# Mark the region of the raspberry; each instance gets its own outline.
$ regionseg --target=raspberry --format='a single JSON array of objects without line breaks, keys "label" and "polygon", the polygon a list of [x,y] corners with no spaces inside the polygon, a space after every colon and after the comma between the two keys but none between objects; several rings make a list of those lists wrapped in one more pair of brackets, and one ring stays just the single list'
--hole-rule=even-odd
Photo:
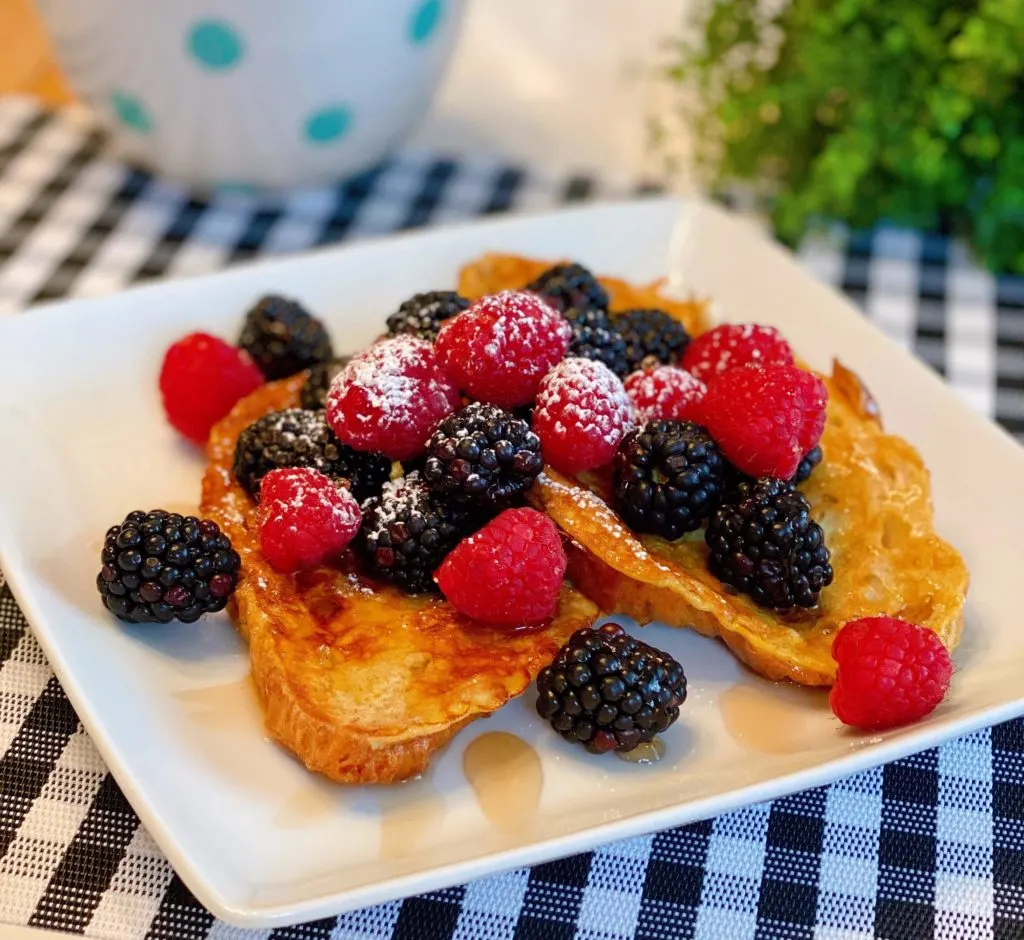
[{"label": "raspberry", "polygon": [[205,444],[213,425],[226,416],[238,401],[264,383],[263,374],[248,354],[212,335],[199,332],[188,335],[175,343],[166,351],[159,377],[159,384],[167,420],[184,436],[197,443]]},{"label": "raspberry", "polygon": [[473,398],[507,408],[528,404],[534,399],[541,380],[551,367],[564,358],[572,335],[570,324],[537,296],[526,292],[505,291],[477,300],[468,310],[446,321],[441,327],[436,344],[438,358],[462,390]]},{"label": "raspberry", "polygon": [[559,471],[572,475],[606,464],[613,458],[621,440],[636,422],[635,410],[620,380],[603,364],[590,359],[570,358],[558,364],[544,378],[539,388],[533,419],[533,427],[541,442],[541,451],[545,461]]},{"label": "raspberry", "polygon": [[461,401],[455,386],[439,364],[430,344],[422,339],[404,335],[378,342],[360,355],[353,358],[333,382],[325,403],[326,417],[338,438],[356,450],[382,453],[395,460],[407,460],[422,454],[428,438],[441,420],[460,406]]},{"label": "raspberry", "polygon": [[703,334],[691,341],[682,357],[682,366],[703,382],[708,383],[728,370],[751,363],[758,363],[762,365],[792,365],[794,361],[792,351],[787,342],[774,327],[753,324],[723,324]]},{"label": "raspberry", "polygon": [[545,514],[529,508],[506,509],[478,532],[459,543],[438,569],[435,578],[445,597],[461,613],[474,619],[509,626],[530,625],[549,619],[555,614],[567,562],[560,535],[554,524]]},{"label": "raspberry", "polygon": [[660,365],[653,368],[634,372],[624,380],[625,389],[636,408],[641,422],[669,419],[682,420],[693,420],[697,410],[695,406],[702,400],[707,391],[706,384],[681,368],[665,365]]},{"label": "raspberry", "polygon": [[834,713],[845,724],[869,730],[882,730],[914,722],[930,714],[946,695],[952,674],[952,661],[940,638],[929,629],[893,617],[879,616],[854,620],[841,629],[833,641],[832,654],[837,664],[837,678],[830,694],[830,703]]},{"label": "raspberry", "polygon": [[727,371],[711,384],[699,407],[700,421],[709,431],[728,460],[740,471],[752,477],[767,476],[788,480],[794,476],[803,456],[818,444],[826,419],[827,388],[819,378],[794,366],[778,365],[767,366],[747,365]]},{"label": "raspberry", "polygon": [[261,548],[275,570],[285,573],[318,566],[331,557],[338,556],[357,534],[361,521],[360,509],[354,497],[346,490],[338,489],[330,478],[311,468],[274,469],[264,477],[261,486],[262,498],[259,515]]}]

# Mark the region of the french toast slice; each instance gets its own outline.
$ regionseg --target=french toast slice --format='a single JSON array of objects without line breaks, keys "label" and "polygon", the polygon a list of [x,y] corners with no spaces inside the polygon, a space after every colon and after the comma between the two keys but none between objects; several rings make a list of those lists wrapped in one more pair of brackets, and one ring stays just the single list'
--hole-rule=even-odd
[{"label": "french toast slice", "polygon": [[296,406],[305,374],[263,386],[242,401],[213,430],[207,446],[208,466],[202,484],[201,514],[217,522],[242,557],[241,574],[231,611],[249,646],[253,678],[269,734],[311,769],[342,783],[392,783],[423,772],[431,756],[469,722],[490,713],[523,692],[573,632],[592,623],[598,613],[594,604],[567,584],[563,589],[556,617],[542,629],[519,633],[474,623],[438,597],[412,596],[363,576],[354,561],[288,576],[275,571],[260,551],[255,503],[234,479],[231,470],[237,436],[251,423],[268,412]]},{"label": "french toast slice", "polygon": [[[929,474],[917,451],[904,440],[883,430],[879,410],[856,375],[837,361],[830,376],[823,376],[829,391],[827,422],[821,444],[825,459],[802,488],[831,548],[835,577],[815,609],[779,613],[758,607],[752,600],[727,588],[707,570],[707,551],[701,531],[672,543],[654,536],[633,534],[610,506],[608,474],[594,473],[573,481],[548,468],[530,494],[569,537],[569,578],[605,612],[622,612],[642,623],[654,621],[691,627],[708,636],[719,636],[736,656],[762,676],[813,686],[832,685],[836,666],[830,653],[833,636],[842,625],[856,617],[883,614],[902,617],[933,629],[950,650],[959,642],[969,578],[963,558],[934,531]],[[522,286],[549,264],[490,254],[461,272],[460,287],[473,295]],[[621,282],[602,279],[613,298],[613,309],[654,305],[678,317],[694,335],[707,328],[703,311],[666,302],[652,286],[635,291]]]}]

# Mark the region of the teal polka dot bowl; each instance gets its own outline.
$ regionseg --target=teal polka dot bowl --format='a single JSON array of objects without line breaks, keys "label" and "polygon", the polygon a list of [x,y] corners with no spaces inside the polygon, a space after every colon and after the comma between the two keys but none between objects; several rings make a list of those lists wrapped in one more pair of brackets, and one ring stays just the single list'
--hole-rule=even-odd
[{"label": "teal polka dot bowl", "polygon": [[47,0],[39,6],[66,74],[81,98],[106,117],[124,154],[169,178],[199,188],[239,194],[326,184],[356,174],[379,162],[411,132],[426,113],[456,40],[465,0],[228,0]]}]

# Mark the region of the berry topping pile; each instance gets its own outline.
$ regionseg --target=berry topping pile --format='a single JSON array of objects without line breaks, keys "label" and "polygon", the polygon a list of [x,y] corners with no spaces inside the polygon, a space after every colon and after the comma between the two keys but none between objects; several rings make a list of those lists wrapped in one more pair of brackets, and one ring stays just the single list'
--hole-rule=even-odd
[{"label": "berry topping pile", "polygon": [[794,361],[791,347],[775,328],[753,324],[725,324],[714,328],[694,339],[687,347],[682,359],[682,367],[707,384],[729,370],[748,364],[763,365],[792,365]]},{"label": "berry topping pile", "polygon": [[663,419],[697,420],[697,407],[707,392],[705,384],[683,369],[668,365],[657,365],[634,372],[627,377],[624,383],[626,391],[637,410],[640,421],[651,421]]},{"label": "berry topping pile", "polygon": [[463,541],[450,553],[437,571],[436,580],[446,599],[459,611],[469,617],[489,623],[512,627],[541,623],[554,615],[562,587],[567,561],[558,530],[545,514],[529,508],[506,509],[474,535]]},{"label": "berry topping pile", "polygon": [[285,573],[318,566],[339,555],[355,537],[360,528],[361,516],[359,505],[349,491],[338,487],[333,480],[316,470],[307,467],[272,470],[262,481],[259,519],[261,548],[267,559],[276,570]]},{"label": "berry topping pile", "polygon": [[546,372],[566,355],[571,336],[571,328],[566,320],[535,295],[520,291],[504,291],[478,300],[466,311],[447,321],[440,330],[436,344],[438,359],[460,389],[472,398],[507,408],[530,404]]},{"label": "berry topping pile", "polygon": [[204,444],[208,438],[212,427],[227,415],[237,402],[263,384],[263,376],[248,354],[207,333],[193,333],[174,343],[166,352],[159,378],[159,386],[166,415],[171,425],[184,436],[195,443]]},{"label": "berry topping pile", "polygon": [[605,366],[593,360],[569,358],[556,365],[544,378],[539,387],[533,419],[533,427],[539,437],[544,459],[555,468],[567,474],[574,474],[606,464],[612,459],[624,435],[635,423],[635,410],[620,380]]},{"label": "berry topping pile", "polygon": [[[584,481],[609,500],[631,531],[671,541],[686,538],[691,564],[705,564],[724,594],[741,593],[767,611],[815,608],[833,579],[832,557],[807,496],[798,490],[822,462],[828,399],[825,382],[796,364],[788,342],[774,327],[724,324],[694,337],[667,311],[656,309],[611,310],[608,289],[578,262],[553,266],[520,290],[505,290],[470,301],[452,290],[417,293],[387,317],[387,333],[354,357],[335,358],[326,327],[295,301],[268,294],[248,312],[236,347],[204,332],[187,335],[167,350],[159,378],[167,420],[185,436],[200,444],[241,399],[268,381],[297,377],[272,389],[301,404],[254,420],[236,439],[232,477],[252,500],[247,521],[267,562],[284,574],[324,566],[340,567],[371,591],[434,593],[412,607],[448,605],[464,617],[505,629],[540,628],[557,613],[569,563],[563,538],[549,516],[525,505],[553,480],[541,476],[545,465]],[[609,624],[575,632],[537,679],[537,711],[559,734],[595,753],[632,750],[673,725],[688,691],[683,669],[671,656]],[[132,513],[107,533],[97,585],[104,604],[118,618],[132,622],[190,621],[224,608],[238,581],[242,559],[215,523],[156,510]],[[886,616],[851,621],[836,637],[831,649],[838,668],[830,704],[845,724],[878,731],[929,715],[946,694],[952,670],[949,653],[931,630]],[[645,549],[656,555],[658,539],[644,539]],[[805,490],[816,501],[822,490],[814,483]]]},{"label": "berry topping pile", "polygon": [[704,536],[709,550],[708,568],[722,581],[751,596],[755,602],[767,608],[784,610],[797,606],[808,608],[817,605],[821,590],[833,581],[833,572],[822,529],[810,516],[810,507],[805,497],[785,481],[764,477],[755,484],[741,484],[732,501],[722,504],[710,519]]},{"label": "berry topping pile", "polygon": [[328,362],[315,365],[310,369],[306,379],[300,391],[300,404],[302,408],[312,410],[321,410],[325,407],[326,397],[333,380],[350,360],[350,357],[339,357]]},{"label": "berry topping pile", "polygon": [[387,333],[392,336],[407,334],[432,342],[436,340],[438,332],[442,323],[468,308],[470,302],[457,293],[450,291],[435,291],[417,294],[402,303],[396,312],[387,318]]},{"label": "berry topping pile", "polygon": [[441,497],[467,504],[498,507],[505,506],[526,491],[543,468],[539,440],[526,421],[492,405],[475,402],[443,420],[428,442],[423,476],[429,487]]},{"label": "berry topping pile", "polygon": [[650,422],[630,432],[623,441],[614,461],[614,504],[626,523],[636,532],[656,534],[669,540],[677,539],[687,532],[698,530],[721,502],[725,480],[725,463],[714,440],[698,425],[686,421],[665,420]]},{"label": "berry topping pile", "polygon": [[676,721],[687,694],[686,679],[681,665],[668,654],[628,635],[620,625],[609,621],[598,628],[577,631],[561,649],[552,664],[542,669],[537,678],[537,712],[566,740],[584,745],[592,754],[615,750],[625,752],[652,740]]},{"label": "berry topping pile", "polygon": [[269,381],[288,377],[318,364],[328,362],[334,357],[330,338],[323,324],[307,311],[296,301],[274,295],[262,297],[247,315],[237,345],[248,353]]},{"label": "berry topping pile", "polygon": [[363,500],[377,493],[390,477],[392,461],[383,455],[357,451],[342,443],[328,425],[323,412],[298,409],[288,409],[265,415],[243,430],[236,443],[233,467],[234,476],[246,491],[255,498],[261,497],[261,482],[267,474],[277,469],[303,467],[314,469],[327,476],[344,482],[357,499]]},{"label": "berry topping pile", "polygon": [[818,444],[825,425],[826,416],[827,390],[820,378],[793,366],[779,365],[766,366],[746,365],[726,372],[712,382],[700,406],[701,421],[718,443],[723,453],[738,470],[753,477],[769,476],[781,479],[792,479],[804,456]]},{"label": "berry topping pile", "polygon": [[203,614],[223,610],[236,586],[241,560],[215,522],[158,510],[147,512],[133,511],[122,522],[108,530],[101,554],[102,567],[97,579],[97,587],[106,607],[119,619],[134,623],[196,622]]},{"label": "berry topping pile", "polygon": [[382,493],[363,504],[363,524],[356,544],[371,575],[386,580],[411,594],[436,590],[433,577],[435,571],[453,548],[476,528],[477,519],[470,511],[436,498],[416,472],[385,484]]},{"label": "berry topping pile", "polygon": [[832,654],[837,664],[837,678],[830,694],[830,703],[836,716],[845,724],[868,730],[884,730],[917,721],[931,713],[947,694],[953,668],[949,653],[937,635],[926,628],[893,617],[880,616],[859,619],[846,624],[833,640]]},{"label": "berry topping pile", "polygon": [[526,290],[539,294],[556,310],[571,320],[576,318],[582,311],[593,310],[607,312],[609,305],[609,298],[607,292],[592,272],[578,263],[559,264],[547,270],[525,287]]},{"label": "berry topping pile", "polygon": [[441,366],[432,346],[424,340],[403,335],[376,343],[363,353],[353,358],[333,382],[325,406],[327,421],[341,440],[356,450],[382,453],[395,460],[408,460],[422,453],[430,436],[441,420],[460,406],[457,388]]},{"label": "berry topping pile", "polygon": [[645,363],[673,365],[680,361],[690,342],[690,337],[684,326],[664,311],[653,309],[634,309],[617,314],[613,321],[614,327],[625,342],[628,370],[633,371],[642,367]]}]

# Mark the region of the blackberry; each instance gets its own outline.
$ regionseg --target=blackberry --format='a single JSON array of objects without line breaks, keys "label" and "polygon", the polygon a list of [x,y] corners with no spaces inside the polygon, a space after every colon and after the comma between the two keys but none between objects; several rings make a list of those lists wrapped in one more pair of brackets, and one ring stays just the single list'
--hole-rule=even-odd
[{"label": "blackberry", "polygon": [[564,314],[571,324],[572,334],[568,355],[600,361],[622,379],[631,371],[625,342],[613,325],[605,311],[594,309],[580,310],[572,309]]},{"label": "blackberry", "polygon": [[599,310],[607,312],[609,301],[607,292],[591,271],[577,263],[557,265],[545,271],[524,288],[540,295],[557,310],[572,319],[571,311]]},{"label": "blackberry", "polygon": [[687,694],[686,679],[681,665],[668,654],[630,636],[617,623],[606,623],[597,629],[587,628],[573,634],[550,665],[543,668],[537,678],[537,711],[566,740],[581,743],[593,754],[616,750],[625,752],[652,740],[676,721]]},{"label": "blackberry", "polygon": [[158,510],[148,512],[133,511],[122,522],[107,531],[101,555],[102,567],[97,579],[97,587],[107,609],[120,619],[132,623],[168,623],[175,619],[187,623],[195,622],[204,614],[222,610],[236,587],[241,558],[215,522]]},{"label": "blackberry", "polygon": [[615,315],[612,322],[624,341],[629,371],[637,371],[645,360],[653,359],[660,363],[673,365],[679,362],[691,338],[682,324],[663,311],[656,309],[632,309]]},{"label": "blackberry", "polygon": [[816,446],[802,458],[794,475],[792,482],[797,485],[804,482],[811,476],[815,469],[821,462],[823,458],[823,453],[820,446]]},{"label": "blackberry", "polygon": [[370,573],[394,584],[408,593],[438,591],[433,579],[434,572],[460,540],[475,529],[479,520],[470,512],[436,498],[427,487],[416,471],[386,484],[380,494],[363,503],[363,521],[356,543]]},{"label": "blackberry", "polygon": [[704,536],[710,552],[708,563],[710,571],[723,582],[748,595],[760,606],[785,611],[795,606],[808,608],[817,605],[821,590],[833,581],[833,572],[823,530],[810,516],[810,506],[805,497],[788,482],[766,477],[739,486],[734,496],[711,516]]},{"label": "blackberry", "polygon": [[300,404],[303,409],[314,410],[322,410],[332,381],[350,360],[350,357],[340,357],[324,363],[318,363],[310,368],[309,374],[300,391]]},{"label": "blackberry", "polygon": [[307,311],[296,301],[275,295],[268,295],[261,298],[247,315],[237,344],[250,355],[268,380],[285,378],[318,364],[330,361],[334,356],[330,339],[324,325]]},{"label": "blackberry", "polygon": [[539,439],[527,422],[493,405],[474,401],[460,411],[445,418],[428,441],[423,477],[430,489],[442,497],[459,503],[498,507],[506,506],[529,488],[543,468]]},{"label": "blackberry", "polygon": [[391,474],[391,460],[383,455],[356,451],[339,440],[327,423],[324,412],[293,408],[267,414],[248,426],[237,439],[232,472],[240,485],[252,496],[258,499],[260,482],[266,474],[275,469],[295,467],[307,467],[315,469],[330,477],[345,480],[354,496],[361,501],[378,493]]},{"label": "blackberry", "polygon": [[431,342],[436,339],[442,322],[469,308],[469,301],[457,293],[450,291],[432,291],[415,295],[401,304],[397,311],[387,318],[388,335],[410,334]]},{"label": "blackberry", "polygon": [[671,541],[699,528],[720,503],[725,487],[726,462],[714,441],[703,428],[690,422],[674,420],[657,420],[629,431],[621,443],[614,459],[614,498],[616,507],[629,527],[637,533],[653,533]]}]

